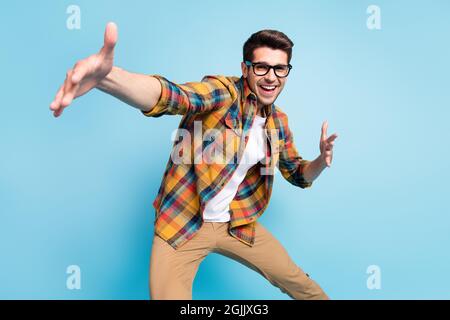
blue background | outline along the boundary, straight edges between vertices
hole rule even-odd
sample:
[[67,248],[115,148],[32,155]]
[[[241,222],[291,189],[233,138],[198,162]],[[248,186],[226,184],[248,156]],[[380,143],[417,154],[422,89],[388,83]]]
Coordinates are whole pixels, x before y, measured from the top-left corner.
[[[148,299],[148,268],[153,230],[154,211],[152,207],[171,147],[170,137],[181,117],[146,118],[137,110],[99,91],[92,92],[77,100],[56,120],[48,108],[66,72],[78,60],[98,51],[102,44],[104,28],[108,21],[115,21],[120,29],[115,64],[134,72],[163,75],[176,82],[197,81],[207,74],[240,75],[241,46],[252,33],[265,28],[280,29],[294,41],[293,71],[277,104],[288,113],[297,148],[305,159],[318,157],[321,122],[326,119],[330,122],[329,134],[338,132],[333,163],[307,191],[294,187],[277,174],[271,202],[260,221],[280,240],[297,263],[306,271],[335,299],[450,299],[450,293],[450,224],[448,195],[449,164],[448,129],[449,108],[450,5],[448,1],[225,1],[197,1],[164,3],[160,1],[70,1],[7,2],[0,12],[0,52],[2,97],[0,111],[0,299]],[[193,299],[289,299],[258,274],[234,261],[218,255],[211,255],[202,263],[194,283]],[[82,273],[82,290],[67,290],[65,269],[72,264],[80,266]],[[373,3],[381,7],[382,30],[368,30],[366,8]],[[81,7],[81,30],[68,30],[66,9],[71,3]],[[381,290],[369,290],[366,285],[369,265],[378,265],[381,270]]]

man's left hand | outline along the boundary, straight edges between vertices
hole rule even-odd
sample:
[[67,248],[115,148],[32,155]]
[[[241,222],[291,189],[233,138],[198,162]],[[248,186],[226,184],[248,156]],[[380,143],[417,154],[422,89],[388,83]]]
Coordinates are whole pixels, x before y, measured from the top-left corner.
[[328,121],[325,121],[322,126],[322,129],[320,143],[320,150],[321,154],[320,156],[324,162],[327,167],[330,167],[331,165],[333,153],[334,140],[338,137],[336,133],[327,138]]

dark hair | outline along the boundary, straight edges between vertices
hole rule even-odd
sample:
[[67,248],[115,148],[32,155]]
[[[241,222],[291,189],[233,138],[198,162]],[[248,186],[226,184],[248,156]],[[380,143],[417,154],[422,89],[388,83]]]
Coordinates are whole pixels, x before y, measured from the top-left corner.
[[292,48],[294,44],[285,34],[279,31],[273,30],[261,30],[251,35],[249,39],[245,43],[243,47],[243,55],[244,61],[252,61],[254,57],[253,54],[255,49],[262,47],[268,47],[272,49],[279,49],[287,53],[288,57],[288,63],[290,62],[292,55]]

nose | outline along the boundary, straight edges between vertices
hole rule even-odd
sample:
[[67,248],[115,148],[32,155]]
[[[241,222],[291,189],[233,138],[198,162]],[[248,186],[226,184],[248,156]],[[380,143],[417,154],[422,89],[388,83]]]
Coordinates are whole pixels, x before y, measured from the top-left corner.
[[277,76],[275,74],[275,70],[272,68],[271,68],[268,73],[264,77],[267,82],[275,82],[277,80]]

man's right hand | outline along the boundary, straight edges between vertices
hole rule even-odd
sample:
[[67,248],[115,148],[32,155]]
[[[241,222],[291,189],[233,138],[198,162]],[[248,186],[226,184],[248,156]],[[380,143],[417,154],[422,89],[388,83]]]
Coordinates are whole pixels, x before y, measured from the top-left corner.
[[107,76],[111,71],[113,67],[114,53],[114,48],[118,39],[117,26],[113,23],[109,23],[106,27],[104,38],[104,45],[99,53],[92,55],[87,58],[77,62],[72,69],[68,70],[65,81],[58,91],[53,101],[50,105],[50,110],[52,110],[55,117],[59,117],[62,113],[64,109],[72,103],[73,99],[83,95],[97,86],[99,82]]

